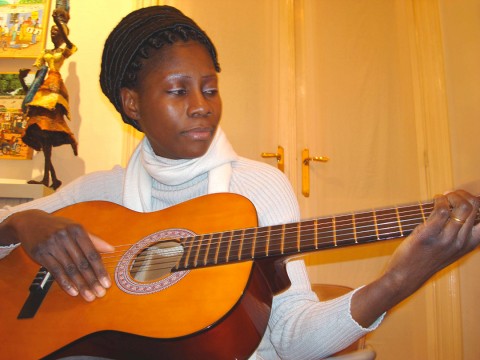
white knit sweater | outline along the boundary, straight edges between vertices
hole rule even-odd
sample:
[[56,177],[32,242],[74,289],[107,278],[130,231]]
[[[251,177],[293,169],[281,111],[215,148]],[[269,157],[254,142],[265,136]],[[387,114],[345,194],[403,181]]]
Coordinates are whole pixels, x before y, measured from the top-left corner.
[[[256,352],[252,355],[251,359],[318,359],[329,355],[345,347],[378,326],[380,319],[368,329],[361,328],[352,318],[350,312],[350,303],[353,292],[332,301],[320,302],[311,289],[304,262],[300,260],[288,262],[287,271],[292,284],[288,290],[274,297],[268,327]],[[299,210],[297,201],[287,178],[274,167],[244,158],[240,158],[232,163],[232,173],[230,185],[231,192],[243,195],[252,201],[256,208],[260,227],[264,226],[299,221]],[[91,200],[104,200],[122,204],[123,186],[125,175],[125,169],[118,166],[109,171],[96,172],[80,178],[47,197],[13,207],[0,210],[0,222],[15,212],[35,208],[51,212],[75,203]],[[153,181],[152,197],[152,206],[156,211],[191,199],[206,194],[208,183],[207,174],[202,174],[181,185],[169,186]]]

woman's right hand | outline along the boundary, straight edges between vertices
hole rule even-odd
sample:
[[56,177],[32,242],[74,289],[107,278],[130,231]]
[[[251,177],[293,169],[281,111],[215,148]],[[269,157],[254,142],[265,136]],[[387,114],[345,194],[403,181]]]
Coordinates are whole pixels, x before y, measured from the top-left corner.
[[112,252],[115,248],[99,238],[87,233],[83,226],[69,219],[52,215],[40,210],[27,210],[12,215],[4,221],[13,228],[17,239],[22,245],[27,254],[35,261],[49,270],[64,291],[73,296],[81,295],[87,301],[92,301],[98,297],[104,296],[107,288],[111,287],[111,281],[102,260],[99,252]]

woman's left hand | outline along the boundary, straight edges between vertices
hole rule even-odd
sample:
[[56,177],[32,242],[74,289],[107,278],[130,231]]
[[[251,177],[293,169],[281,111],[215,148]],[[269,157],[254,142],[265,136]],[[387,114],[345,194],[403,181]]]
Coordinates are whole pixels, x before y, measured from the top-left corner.
[[353,295],[351,305],[352,317],[361,325],[368,328],[379,316],[411,295],[436,273],[478,247],[480,243],[480,224],[476,224],[479,210],[479,199],[464,191],[460,190],[435,197],[434,209],[424,224],[417,226],[410,236],[401,243],[392,256],[383,275],[375,281],[360,289]]
[[433,211],[425,223],[417,227],[411,235],[401,244],[392,257],[386,270],[386,274],[398,281],[399,289],[408,296],[417,289],[434,274],[457,260],[477,247],[480,242],[480,225],[475,225],[476,218],[479,210],[479,199],[464,191],[460,190],[436,197]]

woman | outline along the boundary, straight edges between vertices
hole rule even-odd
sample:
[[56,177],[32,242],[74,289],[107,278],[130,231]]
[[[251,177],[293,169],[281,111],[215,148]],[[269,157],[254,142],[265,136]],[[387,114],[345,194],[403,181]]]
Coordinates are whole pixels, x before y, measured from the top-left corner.
[[[34,65],[39,68],[46,67],[48,75],[37,90],[33,84],[26,97],[25,106],[25,113],[27,120],[27,125],[22,139],[24,143],[37,151],[43,151],[45,159],[44,176],[41,181],[29,180],[29,184],[43,184],[50,187],[50,176],[52,181],[51,187],[56,190],[62,183],[57,177],[51,159],[53,147],[67,144],[71,144],[75,157],[77,153],[77,141],[68,126],[64,117],[70,118],[69,100],[68,93],[59,71],[65,60],[78,50],[68,39],[68,28],[66,24],[69,19],[68,13],[62,9],[55,9],[52,15],[55,25],[51,29],[51,39],[54,45],[53,49],[44,50],[37,59]],[[24,79],[28,72],[22,69],[19,74],[23,87],[26,88]],[[37,79],[42,79],[44,75],[37,74]]]
[[[87,229],[65,218],[53,217],[49,213],[68,205],[89,200],[108,200],[145,213],[158,210],[210,193],[226,191],[243,195],[254,203],[261,226],[297,221],[299,217],[298,205],[288,180],[274,167],[240,157],[234,152],[219,125],[222,107],[218,86],[219,65],[215,48],[206,34],[190,19],[177,10],[167,6],[154,6],[133,12],[123,19],[111,33],[105,44],[100,81],[103,91],[126,122],[144,133],[145,137],[134,153],[126,169],[117,167],[112,170],[87,175],[46,198],[12,208],[4,213],[0,225],[0,241],[5,256],[21,243],[25,250],[34,260],[50,269],[60,286],[72,296],[81,295],[87,302],[106,295],[111,282],[97,251],[111,251],[112,247],[100,239],[90,236]],[[480,242],[480,227],[473,224],[479,205],[477,199],[462,190],[437,198],[431,217],[412,234],[398,249],[385,272],[375,281],[331,302],[320,302],[311,290],[303,260],[289,261],[286,267],[291,286],[285,291],[274,296],[269,323],[261,342],[252,357],[260,359],[317,359],[336,352],[377,327],[386,311],[413,293],[434,273],[475,248]]]

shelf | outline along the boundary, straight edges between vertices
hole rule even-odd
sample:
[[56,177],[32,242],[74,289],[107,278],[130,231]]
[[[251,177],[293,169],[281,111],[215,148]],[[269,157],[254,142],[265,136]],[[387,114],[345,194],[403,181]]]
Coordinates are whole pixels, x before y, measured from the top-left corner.
[[33,200],[39,198],[52,194],[54,190],[45,186],[41,184],[28,184],[23,181],[23,182],[15,180],[8,180],[8,182],[0,179],[0,206],[11,205],[15,205]]

